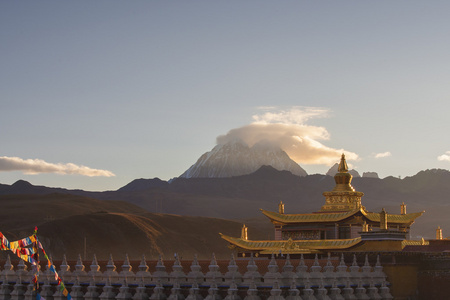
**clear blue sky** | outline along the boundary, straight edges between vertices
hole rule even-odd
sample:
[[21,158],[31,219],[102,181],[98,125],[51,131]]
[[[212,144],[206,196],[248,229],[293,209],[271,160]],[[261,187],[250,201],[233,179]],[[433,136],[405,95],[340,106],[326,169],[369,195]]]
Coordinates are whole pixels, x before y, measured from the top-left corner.
[[[180,175],[204,153],[214,147],[218,136],[253,122],[253,116],[262,114],[261,107],[287,111],[292,107],[319,108],[327,111],[326,117],[307,119],[306,125],[325,128],[330,138],[319,142],[327,147],[349,151],[358,155],[359,161],[350,162],[359,172],[376,171],[381,176],[410,176],[426,168],[450,168],[449,154],[450,40],[449,1],[211,1],[0,1],[0,114],[1,142],[0,183],[10,184],[22,178],[34,184],[91,190],[115,190],[137,178],[171,178]],[[65,175],[52,173],[25,174],[12,165],[28,159],[38,159],[50,165],[46,172],[57,164],[77,170]],[[116,176],[86,176],[77,166],[108,171]],[[325,173],[330,166],[301,164],[308,173]],[[389,152],[390,156],[375,158],[376,154]]]

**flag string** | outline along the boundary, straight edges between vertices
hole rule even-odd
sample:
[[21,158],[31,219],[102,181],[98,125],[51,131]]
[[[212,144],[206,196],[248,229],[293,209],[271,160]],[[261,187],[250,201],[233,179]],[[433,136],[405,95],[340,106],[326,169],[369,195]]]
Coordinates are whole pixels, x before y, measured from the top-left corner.
[[37,293],[36,300],[40,300],[43,299],[38,291],[39,287],[38,283],[39,271],[39,248],[43,254],[47,261],[47,266],[50,271],[54,273],[54,277],[57,282],[59,290],[68,300],[72,298],[57,271],[50,258],[49,258],[37,236],[37,227],[35,227],[34,233],[30,236],[13,242],[9,242],[7,238],[0,231],[0,242],[1,240],[0,250],[10,250],[21,259],[35,266],[36,271],[33,277],[32,281],[35,285],[35,289]]

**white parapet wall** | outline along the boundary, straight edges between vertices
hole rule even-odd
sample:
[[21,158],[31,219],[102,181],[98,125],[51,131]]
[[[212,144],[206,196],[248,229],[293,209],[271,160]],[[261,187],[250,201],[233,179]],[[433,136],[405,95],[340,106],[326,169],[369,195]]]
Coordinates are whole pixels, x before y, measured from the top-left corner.
[[[161,258],[148,264],[144,256],[133,269],[127,255],[118,268],[111,256],[108,262],[99,264],[95,256],[87,268],[79,257],[75,263],[69,264],[64,258],[56,269],[73,300],[115,299],[145,300],[147,299],[168,300],[280,300],[333,299],[392,299],[384,271],[378,260],[371,265],[368,259],[358,264],[356,258],[346,263],[342,257],[309,260],[299,259],[292,263],[289,257],[265,259],[263,268],[259,267],[262,260],[251,257],[245,260],[235,260],[233,256],[228,260],[218,262],[213,254],[209,262],[199,262],[196,257],[187,263],[186,261],[180,262],[178,257],[170,261],[165,261]],[[30,281],[36,271],[22,262],[12,264],[8,256],[0,273],[0,300],[36,300],[36,293]],[[58,287],[54,274],[48,267],[43,267],[39,274],[39,293],[46,300],[62,300],[66,298]]]

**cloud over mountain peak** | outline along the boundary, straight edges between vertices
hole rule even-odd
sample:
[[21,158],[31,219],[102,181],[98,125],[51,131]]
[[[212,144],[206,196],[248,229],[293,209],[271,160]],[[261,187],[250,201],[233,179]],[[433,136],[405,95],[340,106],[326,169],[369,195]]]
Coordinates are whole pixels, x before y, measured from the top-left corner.
[[327,117],[329,113],[328,109],[308,107],[294,107],[290,109],[266,112],[253,116],[254,123],[230,130],[227,134],[217,137],[217,144],[225,144],[233,140],[238,139],[242,140],[250,147],[257,143],[262,141],[273,144],[285,151],[289,156],[293,160],[300,164],[317,164],[332,165],[341,154],[345,153],[348,160],[359,160],[358,154],[342,149],[335,149],[325,145],[320,141],[325,141],[330,139],[330,135],[325,127],[316,126],[305,124],[310,119]]

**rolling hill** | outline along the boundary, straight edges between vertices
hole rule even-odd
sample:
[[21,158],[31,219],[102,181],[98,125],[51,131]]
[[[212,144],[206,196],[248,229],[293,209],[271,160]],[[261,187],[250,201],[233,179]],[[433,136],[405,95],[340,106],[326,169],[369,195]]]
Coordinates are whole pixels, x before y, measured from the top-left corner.
[[[28,236],[33,232],[34,227],[38,226],[38,236],[47,252],[56,259],[61,259],[64,253],[71,259],[76,259],[78,254],[84,255],[84,244],[86,239],[86,254],[91,260],[94,254],[100,259],[108,259],[110,252],[115,257],[123,258],[128,252],[130,259],[139,259],[143,253],[150,259],[156,259],[159,253],[178,253],[187,258],[197,254],[201,258],[209,258],[214,251],[218,257],[229,257],[229,251],[226,242],[219,237],[218,232],[233,235],[239,235],[242,224],[238,222],[214,218],[181,216],[175,215],[149,213],[139,207],[126,202],[118,201],[105,201],[74,195],[53,193],[45,195],[6,195],[0,196],[0,231],[11,241]],[[266,233],[250,226],[254,238],[263,238]],[[2,251],[0,255],[4,256],[8,253]]]

